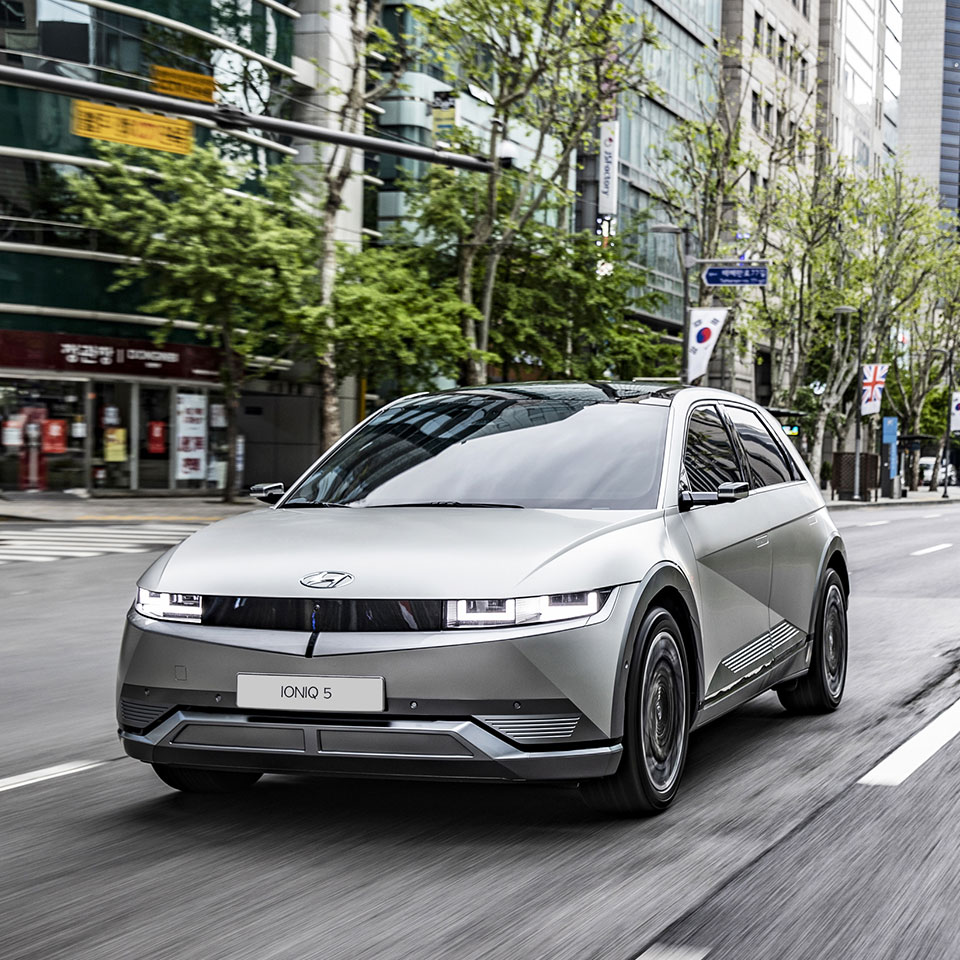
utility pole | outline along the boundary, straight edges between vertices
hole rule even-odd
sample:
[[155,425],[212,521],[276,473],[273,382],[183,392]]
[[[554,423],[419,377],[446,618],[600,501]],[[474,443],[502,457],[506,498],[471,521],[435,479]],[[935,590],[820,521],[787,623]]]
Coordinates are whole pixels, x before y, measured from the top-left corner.
[[946,390],[947,402],[947,412],[944,439],[944,473],[942,499],[948,499],[949,474],[951,445],[951,425],[953,401],[952,396],[953,370],[953,347],[951,347],[947,355],[947,386]]

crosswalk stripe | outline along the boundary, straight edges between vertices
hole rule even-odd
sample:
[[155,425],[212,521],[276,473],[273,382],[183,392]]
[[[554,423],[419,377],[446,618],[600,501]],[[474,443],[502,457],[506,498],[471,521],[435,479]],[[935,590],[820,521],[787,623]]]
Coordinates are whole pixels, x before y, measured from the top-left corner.
[[58,559],[85,558],[114,554],[131,554],[142,553],[177,544],[204,525],[156,524],[61,526],[45,526],[17,532],[4,531],[0,536],[0,563],[15,562],[48,562]]

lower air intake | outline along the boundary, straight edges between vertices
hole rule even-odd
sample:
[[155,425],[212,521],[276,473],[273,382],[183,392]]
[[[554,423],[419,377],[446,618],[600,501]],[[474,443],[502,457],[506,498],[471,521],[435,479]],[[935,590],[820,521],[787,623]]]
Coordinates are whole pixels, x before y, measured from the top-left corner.
[[170,710],[170,705],[149,703],[122,698],[120,702],[120,718],[123,725],[130,728],[142,730],[149,726]]
[[542,743],[570,739],[573,735],[580,718],[579,716],[549,717],[512,717],[478,717],[483,723],[502,735],[516,742],[523,743]]

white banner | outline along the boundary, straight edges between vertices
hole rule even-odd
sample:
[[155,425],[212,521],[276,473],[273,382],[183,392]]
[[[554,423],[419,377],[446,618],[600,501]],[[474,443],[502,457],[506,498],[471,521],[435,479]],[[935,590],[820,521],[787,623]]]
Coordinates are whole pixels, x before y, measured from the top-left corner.
[[207,445],[207,406],[206,397],[201,394],[177,394],[176,442],[176,480],[206,479]]
[[619,124],[616,119],[600,122],[599,129],[598,179],[598,217],[616,217],[618,213],[619,173]]
[[868,364],[863,366],[862,373],[862,392],[861,415],[870,415],[880,412],[882,395],[889,364]]
[[951,397],[950,428],[950,432],[960,431],[960,392],[953,392]]
[[717,340],[721,332],[728,313],[728,308],[692,308],[690,312],[690,325],[687,364],[688,382],[693,382],[706,374],[710,358]]

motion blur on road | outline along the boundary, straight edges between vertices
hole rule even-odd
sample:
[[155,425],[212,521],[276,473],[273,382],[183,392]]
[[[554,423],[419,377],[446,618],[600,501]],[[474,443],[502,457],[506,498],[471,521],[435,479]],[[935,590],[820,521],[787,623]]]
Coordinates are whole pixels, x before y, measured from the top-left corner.
[[[666,815],[645,821],[609,821],[589,812],[572,788],[330,780],[269,776],[251,791],[230,797],[179,795],[162,784],[148,767],[121,756],[113,713],[114,675],[119,636],[137,576],[156,555],[157,538],[145,539],[144,551],[5,562],[0,571],[0,956],[5,960],[126,960],[130,958],[389,960],[396,958],[628,960],[642,956],[691,960],[943,958],[958,956],[960,738],[947,741],[897,785],[863,785],[857,781],[960,697],[960,507],[950,503],[856,508],[835,512],[851,563],[850,660],[845,701],[834,715],[791,719],[771,692],[693,735],[682,793]],[[24,541],[38,525],[5,522],[0,537]]]

